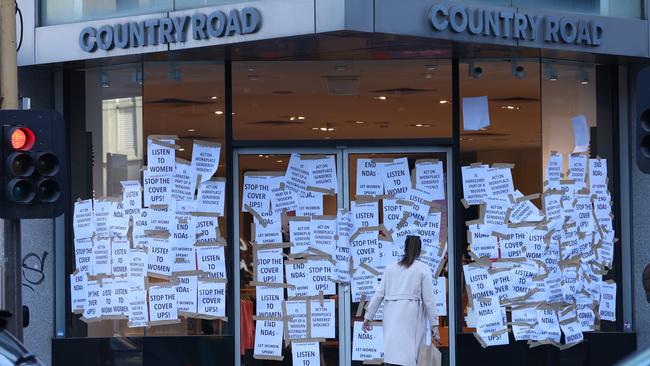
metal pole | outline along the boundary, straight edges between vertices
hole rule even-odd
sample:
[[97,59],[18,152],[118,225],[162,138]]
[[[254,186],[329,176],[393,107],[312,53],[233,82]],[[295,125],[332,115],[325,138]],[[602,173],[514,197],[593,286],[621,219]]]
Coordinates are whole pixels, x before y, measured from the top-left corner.
[[[8,330],[22,341],[22,282],[20,236],[20,220],[4,220],[4,235],[0,235],[3,240],[1,249],[3,266],[1,295],[2,299],[2,307],[14,314],[8,323]],[[16,6],[14,0],[0,0],[0,109],[18,109],[17,53],[16,36]]]

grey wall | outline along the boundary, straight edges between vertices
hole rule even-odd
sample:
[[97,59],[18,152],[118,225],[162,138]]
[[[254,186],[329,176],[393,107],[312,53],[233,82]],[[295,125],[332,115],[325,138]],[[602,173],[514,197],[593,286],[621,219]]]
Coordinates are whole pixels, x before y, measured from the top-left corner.
[[[22,274],[23,284],[22,292],[23,296],[23,304],[30,308],[30,325],[25,329],[23,334],[24,342],[28,349],[47,365],[51,365],[51,340],[54,333],[54,302],[55,298],[54,285],[55,263],[53,223],[52,219],[37,219],[32,220],[22,220],[21,225]],[[30,97],[32,109],[52,109],[53,99],[52,71],[48,68],[19,69],[19,95]]]

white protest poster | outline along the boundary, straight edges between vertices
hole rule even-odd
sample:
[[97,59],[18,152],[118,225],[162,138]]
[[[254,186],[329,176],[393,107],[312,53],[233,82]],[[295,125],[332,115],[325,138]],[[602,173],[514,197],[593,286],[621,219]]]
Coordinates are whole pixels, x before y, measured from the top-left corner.
[[128,319],[129,317],[128,326],[130,328],[144,327],[148,325],[149,318],[147,303],[147,290],[143,288],[130,288],[128,292]]
[[100,316],[103,317],[111,317],[117,314],[113,314],[113,306],[112,302],[113,296],[113,278],[109,277],[105,277],[100,280],[99,284],[100,294],[99,298]]
[[313,216],[310,221],[311,241],[311,247],[329,254],[334,254],[336,249],[336,243],[335,236],[337,233],[337,227],[336,216]]
[[[440,239],[440,234],[441,212],[433,212],[428,215],[427,219],[419,225],[417,234],[421,239],[423,252],[421,255],[421,260],[428,265],[433,273],[437,271],[445,254],[444,244],[441,244]],[[400,250],[398,252],[399,257],[403,256],[404,252],[404,241],[399,241]]]
[[308,275],[309,266],[307,260],[303,259],[297,260],[285,260],[285,267],[286,283],[294,286],[287,288],[287,295],[289,298],[294,297],[301,297],[308,296],[310,291],[310,285]]
[[87,274],[78,272],[74,274],[70,274],[71,311],[74,313],[82,313],[86,305],[87,295],[86,285],[87,283]]
[[256,293],[256,315],[260,316],[277,317],[283,317],[282,308],[282,302],[284,299],[284,289],[281,287],[277,287],[257,286]]
[[302,158],[302,162],[309,172],[307,183],[307,189],[314,188],[321,190],[326,190],[333,194],[338,193],[338,183],[336,169],[335,155],[329,155],[325,157],[313,158]]
[[351,201],[351,217],[353,224],[353,232],[361,228],[366,227],[375,227],[379,225],[378,201],[374,201],[359,203],[356,201]]
[[300,155],[293,152],[289,161],[285,175],[285,188],[293,192],[299,196],[304,196],[306,193],[309,176],[309,172],[305,169],[305,165],[302,160]]
[[149,171],[145,170],[143,173],[144,193],[144,207],[148,207],[152,205],[166,205],[172,198],[171,194],[172,180],[173,175],[163,176],[154,176]]
[[217,242],[220,238],[218,223],[218,219],[215,217],[201,216],[196,217],[196,243],[212,243]]
[[257,212],[257,213],[269,211],[270,203],[270,197],[269,178],[268,176],[256,175],[247,173],[244,177],[244,181],[242,197],[242,212],[249,212],[249,208]]
[[547,224],[550,229],[560,229],[564,222],[564,210],[561,203],[562,198],[562,194],[548,192],[543,195],[542,200],[546,217]]
[[283,322],[280,320],[257,320],[255,326],[254,356],[274,357],[281,361],[282,358],[283,342]]
[[125,213],[123,206],[121,202],[112,202],[112,214],[109,221],[111,236],[115,236],[126,237],[129,229],[130,216]]
[[299,205],[299,201],[297,195],[291,191],[281,188],[273,188],[271,191],[271,203],[272,209],[274,213],[280,213],[284,210],[291,211],[296,211]]
[[433,278],[433,287],[435,306],[434,310],[434,314],[438,316],[447,316],[447,301],[446,282],[447,282],[445,277],[439,277],[437,278]]
[[307,250],[310,245],[311,241],[311,223],[309,217],[294,216],[288,219],[289,225],[290,242],[292,243],[290,250],[292,254],[301,253]]
[[581,331],[589,331],[594,330],[595,320],[595,314],[593,308],[593,302],[592,298],[588,295],[578,294],[576,297],[576,311]]
[[569,155],[569,174],[568,179],[583,183],[586,181],[588,165],[588,158],[587,154],[579,153],[574,153]]
[[334,265],[328,260],[324,259],[310,259],[308,262],[308,271],[309,295],[312,296],[318,295],[322,291],[324,295],[332,295],[336,294],[336,284],[331,279],[333,275],[333,269]]
[[480,96],[478,97],[462,97],[463,130],[468,131],[476,131],[490,126],[490,120],[488,104],[488,96]]
[[479,166],[463,166],[461,169],[463,189],[463,195],[465,200],[470,205],[481,204],[489,195],[488,178],[488,165],[481,165]]
[[350,212],[345,209],[339,209],[337,215],[337,229],[338,235],[336,252],[334,258],[336,262],[335,273],[335,278],[337,281],[348,282],[350,281],[350,266],[351,256],[349,243],[349,239],[352,234],[353,225]]
[[99,284],[97,280],[88,280],[86,283],[86,301],[85,305],[83,309],[83,313],[82,317],[86,320],[90,320],[99,319],[101,315],[100,303],[101,291]]
[[193,275],[188,276],[177,276],[178,284],[175,285],[178,314],[182,316],[192,316],[196,314],[197,310],[197,276]]
[[226,278],[225,255],[224,246],[207,246],[201,245],[196,247],[197,262],[198,270],[207,273],[204,275],[208,278]]
[[93,238],[93,253],[92,257],[93,259],[92,266],[93,270],[93,274],[97,275],[102,274],[110,275],[112,270],[111,265],[111,251],[110,238]]
[[432,200],[432,196],[426,192],[418,190],[414,188],[409,188],[406,197],[408,204],[402,209],[409,214],[409,218],[411,218],[421,223],[426,222],[431,206]]
[[494,167],[489,169],[488,168],[487,179],[487,183],[489,191],[489,196],[492,197],[506,196],[510,194],[514,193],[514,187],[511,169],[510,167]]
[[93,236],[95,230],[95,226],[93,212],[93,199],[83,200],[84,201],[78,200],[74,206],[73,221],[74,237],[78,239],[85,238],[89,238]]
[[169,176],[174,174],[176,164],[175,163],[175,152],[174,145],[176,137],[172,136],[150,136],[147,140],[147,167],[151,176]]
[[127,277],[129,281],[130,287],[144,288],[145,284],[145,278],[147,275],[148,259],[148,255],[147,250],[143,248],[144,249],[130,249],[128,254],[127,261]]
[[578,115],[571,118],[571,122],[574,139],[574,146],[573,153],[580,153],[589,151],[590,139],[590,133],[586,118],[584,115]]
[[196,212],[209,213],[213,214],[216,216],[224,216],[225,192],[225,179],[219,178],[205,181],[200,184],[198,190],[197,203]]
[[352,257],[354,261],[354,267],[357,268],[362,264],[366,264],[373,268],[378,268],[381,264],[381,259],[379,255],[378,238],[378,231],[375,230],[371,231],[365,231],[358,234],[355,238],[350,241],[350,245],[352,252]]
[[278,243],[282,242],[282,233],[281,228],[279,224],[280,221],[278,217],[277,224],[273,224],[269,223],[265,227],[255,219],[254,220],[255,237],[254,241],[258,244],[269,244]]
[[106,201],[94,200],[93,205],[94,212],[93,212],[95,224],[95,237],[110,237],[110,229],[109,220],[112,213],[112,201]]
[[225,318],[225,308],[226,304],[225,300],[226,294],[226,285],[225,281],[198,280],[198,312],[202,317],[215,318]]
[[355,321],[354,323],[353,330],[352,361],[375,361],[380,362],[383,360],[384,354],[383,327],[380,325],[373,325],[371,330],[367,332],[363,332],[363,322]]
[[379,164],[371,159],[357,159],[356,196],[367,195],[373,196],[382,195],[384,192],[383,182],[379,170]]
[[383,273],[386,267],[394,263],[396,263],[402,258],[404,254],[404,250],[403,245],[386,240],[382,240],[383,236],[381,234],[378,242],[379,244],[381,257],[382,257],[380,269],[379,267],[378,270]]
[[179,201],[193,201],[194,199],[197,179],[196,173],[193,169],[191,162],[176,158],[176,169],[172,179],[171,194],[172,199]]
[[595,193],[597,186],[602,185],[606,185],[608,172],[607,167],[607,160],[605,159],[595,158],[597,159],[589,159],[589,175],[588,173],[590,189],[591,193]]
[[292,355],[292,364],[298,366],[313,366],[320,365],[320,344],[317,342],[300,342],[294,341],[291,343]]
[[93,265],[94,261],[93,248],[93,240],[90,238],[74,238],[75,258],[75,268],[79,273],[83,273],[94,274]]
[[403,217],[403,205],[397,203],[397,199],[390,199],[386,198],[382,200],[383,219],[383,223],[385,227],[389,230],[395,229],[397,225]]
[[194,140],[193,145],[191,165],[193,170],[200,178],[201,183],[205,182],[211,179],[216,172],[218,168],[221,149],[221,144],[208,141]]
[[135,180],[130,180],[128,181],[121,181],[123,193],[122,203],[125,210],[128,209],[137,209],[142,207],[142,189],[139,181]]
[[535,340],[537,336],[535,326],[537,322],[537,312],[535,307],[523,307],[519,309],[513,309],[511,313],[512,315],[512,330],[516,341],[525,340]]
[[283,265],[282,249],[257,249],[257,261],[256,265],[257,277],[257,281],[263,283],[273,283],[278,284],[284,283],[283,270],[284,270]]
[[296,210],[296,216],[323,216],[323,203],[324,205],[323,197],[323,193],[311,191],[306,191],[304,195],[299,196],[298,201],[298,207]]
[[537,328],[537,336],[538,340],[547,340],[559,343],[561,338],[561,333],[560,326],[556,310],[551,309],[537,308],[537,319],[538,323]]
[[128,272],[128,253],[130,248],[130,244],[128,238],[113,238],[111,244],[112,257],[111,255],[112,274],[115,276],[127,276]]
[[484,209],[483,224],[487,226],[496,227],[500,227],[506,224],[506,221],[508,210],[511,210],[512,204],[507,197],[491,197],[484,200],[485,205]]
[[124,317],[128,316],[128,287],[129,289],[128,279],[125,277],[116,277],[113,282],[112,305],[113,307],[112,314],[119,317]]
[[415,188],[426,192],[431,195],[432,200],[445,200],[445,186],[443,168],[443,162],[432,158],[432,160],[417,160],[415,163],[415,167],[416,183]]
[[192,216],[182,216],[182,219],[177,220],[171,227],[171,236],[169,240],[171,246],[174,259],[172,271],[174,272],[191,271],[196,270],[196,261],[194,245],[196,242],[196,221],[198,217]]
[[469,230],[468,237],[470,241],[470,247],[473,253],[480,257],[485,257],[493,259],[499,258],[499,251],[498,240],[496,236],[492,235],[492,228],[481,225],[470,225]]
[[335,330],[336,320],[335,313],[336,311],[335,300],[331,299],[324,299],[321,306],[320,300],[310,300],[311,328],[311,338],[336,338]]
[[176,296],[176,289],[172,286],[153,286],[149,288],[149,318],[152,323],[158,322],[161,323],[176,323],[180,321],[178,318],[178,308]]
[[600,298],[599,313],[600,320],[615,321],[616,319],[616,283],[610,280],[611,281],[605,281],[601,283]]
[[494,297],[485,297],[473,302],[477,316],[476,323],[476,333],[487,346],[505,345],[509,344],[507,328],[503,320],[502,308],[499,305],[498,299]]
[[[483,297],[487,298],[496,296],[496,291],[494,287],[494,284],[490,276],[486,267],[477,266],[472,264],[463,265],[464,278],[471,291],[472,299],[474,303]],[[498,301],[496,301],[497,307],[498,309]],[[478,309],[475,304],[475,310]]]
[[175,258],[172,252],[170,243],[168,239],[154,237],[156,238],[149,238],[147,267],[148,275],[154,277],[167,279],[171,276],[173,263]]
[[285,306],[286,314],[289,318],[287,322],[288,333],[288,337],[290,340],[307,338],[306,304],[306,300],[296,300],[292,301],[286,301]]
[[529,199],[525,199],[523,193],[517,190],[513,193],[512,197],[517,201],[512,208],[510,215],[510,223],[533,222],[540,221],[544,219],[544,215],[540,215],[540,211]]
[[553,151],[550,155],[548,161],[546,169],[546,173],[547,187],[551,189],[554,188],[558,188],[563,175],[563,157],[560,153]]
[[505,229],[500,229],[505,236],[500,239],[500,252],[502,258],[521,258],[525,257],[524,249],[524,245],[528,239],[528,232],[530,228],[503,228]]
[[369,271],[363,267],[359,267],[354,273],[352,277],[351,286],[352,302],[360,302],[363,296],[368,302],[374,294],[375,288],[377,285],[379,280],[378,276]]
[[385,194],[394,196],[397,198],[406,198],[407,193],[411,185],[410,171],[407,157],[398,158],[389,163],[385,163],[380,165],[379,169],[384,187]]

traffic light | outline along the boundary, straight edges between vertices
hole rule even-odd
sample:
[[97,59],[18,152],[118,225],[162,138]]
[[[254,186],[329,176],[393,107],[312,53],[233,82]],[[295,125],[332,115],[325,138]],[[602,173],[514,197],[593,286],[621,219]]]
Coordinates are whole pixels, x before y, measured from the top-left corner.
[[46,218],[58,216],[64,211],[67,182],[67,158],[66,127],[62,117],[58,112],[47,110],[1,110],[0,115],[0,124],[2,128],[2,167],[0,175],[4,190],[0,196],[1,200],[0,218],[9,219],[34,218]]

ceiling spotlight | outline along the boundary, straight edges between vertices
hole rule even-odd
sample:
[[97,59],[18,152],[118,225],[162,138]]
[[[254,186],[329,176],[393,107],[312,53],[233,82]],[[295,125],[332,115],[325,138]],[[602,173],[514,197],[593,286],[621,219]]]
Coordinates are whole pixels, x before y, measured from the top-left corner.
[[439,103],[442,104],[447,104],[450,102],[446,100],[440,100]]
[[321,127],[320,130],[322,131],[326,131],[329,129],[326,127]]
[[106,88],[110,87],[110,82],[108,73],[102,71],[100,74],[100,84],[102,88]]
[[187,131],[188,132],[195,132],[196,130],[192,128],[188,128]]
[[222,115],[224,112],[220,110],[218,110],[214,112],[216,115]]
[[469,76],[475,79],[479,79],[482,75],[483,71],[482,67],[477,65],[473,62],[470,62],[468,66],[468,72]]
[[363,124],[366,122],[362,121],[355,121],[356,124]]
[[282,160],[276,160],[277,163],[281,163],[284,161]]
[[328,130],[326,131],[334,131],[335,129],[330,127],[326,129]]
[[178,151],[182,151],[181,152],[186,150],[183,148],[179,148]]
[[589,75],[587,71],[583,68],[582,67],[578,67],[576,72],[576,76],[581,85],[585,85],[589,84]]
[[424,68],[429,71],[432,71],[437,69],[437,66],[433,64],[426,64],[428,65],[424,65]]
[[296,118],[297,117],[291,116],[289,118],[290,121],[294,121]]
[[430,79],[434,76],[433,75],[429,73],[425,73],[427,74],[424,74],[424,78],[426,79]]
[[421,124],[417,123],[419,124],[415,124],[416,127],[423,127],[423,124]]
[[210,99],[212,100],[216,100],[219,98],[216,96],[211,96]]
[[312,130],[319,130],[319,128],[317,127],[313,127]]
[[304,116],[298,116],[297,119],[300,120],[304,120],[307,118]]
[[558,70],[554,66],[550,64],[546,64],[544,70],[545,77],[550,81],[554,81],[558,80]]
[[258,153],[258,157],[262,157],[265,155],[259,154]]
[[383,101],[387,100],[387,97],[385,96],[376,96],[372,98],[376,100],[381,100]]
[[526,72],[524,66],[520,65],[517,63],[513,61],[512,64],[512,75],[517,78],[522,79],[526,77]]

